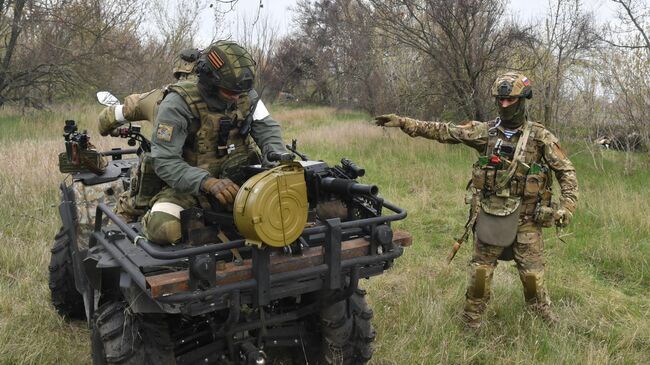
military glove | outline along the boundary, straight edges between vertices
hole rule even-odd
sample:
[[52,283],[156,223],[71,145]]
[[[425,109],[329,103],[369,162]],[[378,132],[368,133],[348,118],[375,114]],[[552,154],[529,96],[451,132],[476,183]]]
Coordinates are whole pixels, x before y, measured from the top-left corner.
[[218,179],[213,177],[209,177],[202,182],[201,188],[203,191],[213,196],[218,200],[220,204],[224,205],[233,204],[238,191],[240,187],[229,179]]
[[404,118],[401,117],[395,114],[387,114],[385,115],[377,116],[373,119],[375,119],[375,123],[377,126],[390,127],[400,127],[400,128],[404,126]]
[[568,226],[571,220],[573,215],[570,211],[565,208],[560,208],[555,212],[554,216],[555,224],[557,227],[564,228]]
[[115,129],[123,125],[126,121],[122,113],[122,105],[116,106],[110,106],[103,109],[99,115],[98,119],[98,123],[99,131],[102,136],[106,136],[110,134],[112,136],[116,136],[113,132]]

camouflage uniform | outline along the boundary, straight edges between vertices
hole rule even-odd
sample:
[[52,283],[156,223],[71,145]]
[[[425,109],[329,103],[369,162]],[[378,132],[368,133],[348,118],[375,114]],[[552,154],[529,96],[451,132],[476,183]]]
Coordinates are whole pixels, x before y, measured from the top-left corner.
[[[279,124],[273,120],[254,90],[241,93],[236,103],[227,102],[204,89],[200,78],[172,84],[159,107],[152,138],[152,164],[156,174],[166,185],[151,201],[152,208],[143,218],[144,231],[148,239],[159,244],[177,243],[180,239],[180,211],[195,206],[206,208],[210,206],[201,188],[208,178],[229,179],[240,185],[245,181],[241,167],[252,163],[267,162],[265,158],[270,152],[286,153]],[[219,133],[224,131],[225,121],[228,121],[227,140],[228,151],[221,151],[218,145]],[[242,136],[239,129],[248,117],[252,118],[250,133]],[[243,61],[236,58],[225,62],[236,64]],[[213,57],[212,46],[205,51],[208,56]],[[219,54],[219,61],[229,56],[226,54]]]
[[[378,117],[378,124],[383,125],[389,120],[390,126],[400,126],[402,131],[413,137],[419,136],[451,144],[465,144],[477,150],[481,156],[474,165],[470,187],[472,216],[476,217],[473,257],[470,262],[469,279],[464,310],[464,317],[469,327],[477,329],[480,325],[480,319],[490,298],[490,287],[494,270],[498,259],[514,259],[523,285],[526,302],[546,319],[553,319],[549,310],[550,302],[544,280],[544,268],[542,228],[551,226],[558,217],[552,213],[557,210],[551,204],[551,171],[555,174],[560,186],[560,209],[568,221],[575,209],[578,196],[578,188],[575,169],[560,146],[557,138],[541,124],[527,121],[521,113],[522,120],[518,126],[501,123],[500,119],[488,122],[469,121],[460,125],[449,123],[419,121],[394,115]],[[513,108],[525,109],[521,99]],[[511,230],[512,234],[502,233]]]

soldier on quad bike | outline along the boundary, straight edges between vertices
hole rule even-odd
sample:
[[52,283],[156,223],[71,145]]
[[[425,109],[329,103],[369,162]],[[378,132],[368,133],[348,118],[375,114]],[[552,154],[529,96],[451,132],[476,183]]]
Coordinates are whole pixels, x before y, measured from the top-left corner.
[[268,153],[286,153],[279,124],[273,119],[253,88],[256,66],[250,54],[238,44],[230,41],[218,41],[207,48],[198,59],[196,66],[198,77],[181,81],[169,87],[158,109],[151,144],[151,164],[155,173],[162,183],[141,181],[163,188],[150,200],[151,208],[143,218],[144,231],[150,241],[163,245],[177,243],[181,238],[180,212],[191,207],[211,207],[205,195],[213,196],[218,202],[218,209],[229,211],[241,184],[246,180],[241,166],[261,163],[268,164]]
[[[243,165],[261,163],[268,164],[268,152],[286,153],[282,140],[279,124],[273,120],[252,86],[255,75],[255,62],[246,50],[234,42],[218,41],[203,51],[188,49],[182,51],[174,68],[174,76],[179,82],[142,94],[134,94],[127,97],[124,104],[105,108],[99,115],[99,129],[101,134],[118,136],[120,127],[128,121],[147,120],[155,122],[155,131],[152,137],[152,154],[143,154],[141,164],[133,170],[131,189],[120,197],[115,211],[127,222],[137,220],[156,202],[160,202],[146,217],[147,235],[152,241],[162,245],[177,242],[180,238],[180,211],[191,206],[206,206],[206,197],[197,200],[201,192],[211,194],[225,207],[233,201],[238,187],[245,179],[239,168]],[[206,190],[199,191],[202,180],[206,185]],[[207,180],[208,175],[216,179]]]

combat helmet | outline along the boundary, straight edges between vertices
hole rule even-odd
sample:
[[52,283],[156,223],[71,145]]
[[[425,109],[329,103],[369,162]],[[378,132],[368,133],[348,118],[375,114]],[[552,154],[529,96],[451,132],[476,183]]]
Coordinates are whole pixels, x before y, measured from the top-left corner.
[[201,54],[201,50],[194,48],[188,48],[181,51],[176,60],[173,67],[173,74],[174,78],[178,80],[185,79],[196,72],[195,68],[197,61]]
[[199,75],[199,82],[210,89],[221,88],[237,93],[243,93],[251,90],[254,82],[256,69],[256,64],[249,52],[235,42],[222,40],[214,43],[204,50],[197,62],[197,71]]
[[499,99],[508,98],[521,98],[532,99],[532,88],[529,79],[522,74],[514,72],[509,72],[499,76],[495,81],[492,88],[492,96]]
[[[528,78],[521,74],[514,72],[509,72],[499,76],[495,81],[492,88],[492,95],[495,99],[499,114],[500,122],[504,127],[511,128],[516,128],[522,125],[527,118],[526,105],[526,99],[532,99],[532,87]],[[517,98],[517,102],[506,107],[502,106],[500,99],[507,99],[510,98]]]

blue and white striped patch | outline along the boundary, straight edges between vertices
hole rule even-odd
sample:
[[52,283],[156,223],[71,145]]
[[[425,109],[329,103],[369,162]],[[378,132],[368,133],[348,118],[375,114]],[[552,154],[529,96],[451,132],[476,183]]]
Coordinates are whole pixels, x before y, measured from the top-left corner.
[[516,134],[520,131],[518,130],[514,130],[504,129],[504,133],[507,138],[510,139]]

